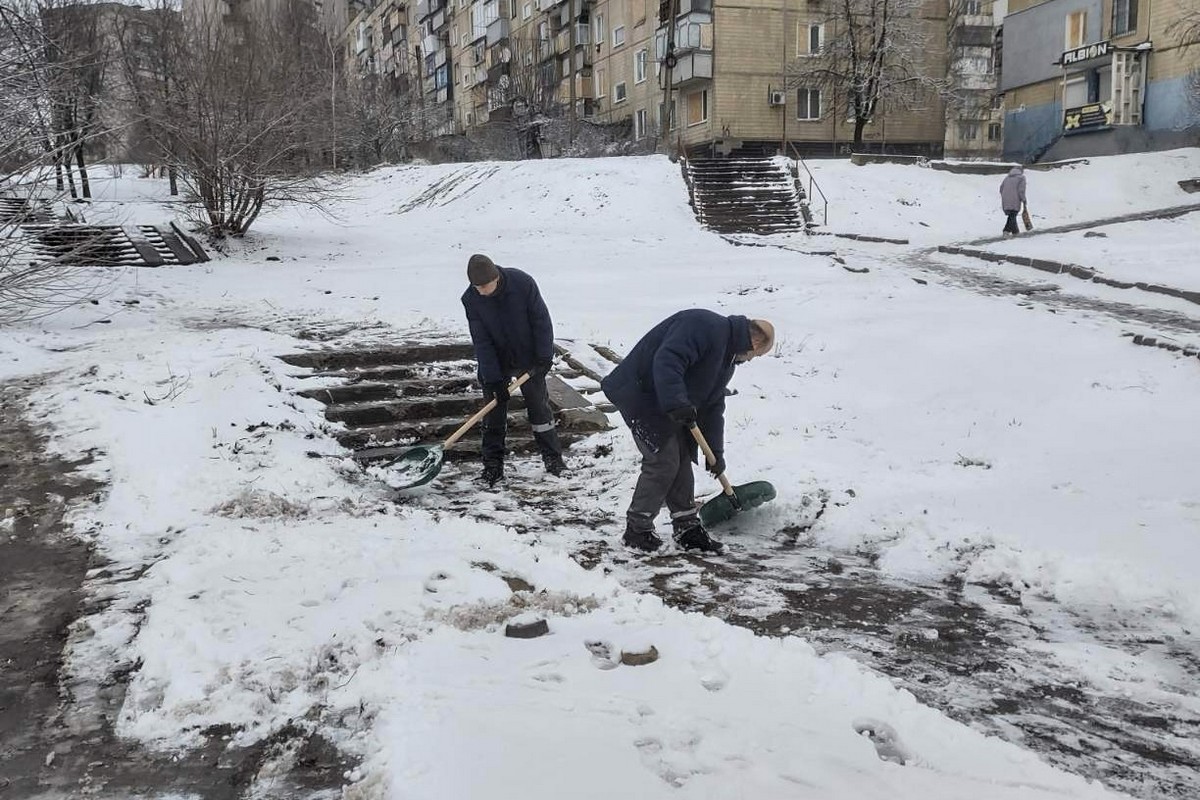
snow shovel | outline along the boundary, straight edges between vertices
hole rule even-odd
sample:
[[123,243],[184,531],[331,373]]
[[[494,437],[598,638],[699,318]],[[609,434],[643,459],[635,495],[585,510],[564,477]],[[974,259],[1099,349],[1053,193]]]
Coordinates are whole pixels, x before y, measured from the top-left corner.
[[[397,489],[415,488],[426,484],[433,480],[439,473],[444,460],[444,452],[457,442],[476,424],[495,408],[498,401],[494,398],[481,409],[469,418],[440,445],[415,446],[400,454],[387,468],[397,470],[392,476],[397,482],[388,484]],[[514,379],[508,388],[511,395],[532,376],[527,372]]]
[[1026,231],[1030,231],[1033,229],[1033,225],[1029,211],[1027,206],[1023,205],[1021,216],[1022,218],[1023,225]]
[[[698,514],[701,521],[707,528],[727,521],[742,511],[757,507],[775,498],[777,492],[771,483],[764,481],[757,481],[737,486],[732,485],[724,473],[718,477],[724,493],[702,504]],[[693,423],[690,427],[690,431],[704,454],[707,463],[711,465],[716,463],[716,458],[711,448],[697,425]]]

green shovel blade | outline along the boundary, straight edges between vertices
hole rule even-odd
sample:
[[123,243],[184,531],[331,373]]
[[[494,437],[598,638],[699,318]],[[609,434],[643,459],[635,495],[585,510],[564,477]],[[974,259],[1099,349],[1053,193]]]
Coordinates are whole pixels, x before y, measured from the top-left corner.
[[388,465],[388,484],[394,489],[406,489],[419,487],[432,481],[439,473],[443,462],[444,452],[441,444],[432,446],[416,446],[404,452]]
[[718,525],[731,519],[740,512],[760,506],[776,497],[776,489],[767,481],[756,481],[732,487],[737,501],[723,493],[703,504],[698,513],[701,522],[707,527]]

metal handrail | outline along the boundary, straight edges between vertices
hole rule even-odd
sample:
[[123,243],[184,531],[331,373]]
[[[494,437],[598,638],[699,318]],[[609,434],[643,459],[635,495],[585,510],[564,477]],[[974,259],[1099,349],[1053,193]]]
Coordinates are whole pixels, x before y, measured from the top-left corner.
[[795,155],[795,159],[805,170],[809,178],[808,196],[811,197],[813,188],[815,187],[823,202],[823,226],[827,226],[828,222],[828,210],[829,202],[816,182],[815,177],[805,162],[792,142],[788,140],[788,146]]

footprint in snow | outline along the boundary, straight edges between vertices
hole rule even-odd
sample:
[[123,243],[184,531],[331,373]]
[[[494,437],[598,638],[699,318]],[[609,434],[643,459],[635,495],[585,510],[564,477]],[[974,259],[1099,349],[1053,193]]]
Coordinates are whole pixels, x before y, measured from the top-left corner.
[[853,727],[855,732],[866,737],[871,740],[880,759],[902,765],[912,761],[912,755],[903,744],[894,728],[885,722],[868,718],[854,720]]
[[598,669],[607,670],[616,668],[620,663],[620,654],[610,642],[594,640],[583,643],[591,655],[592,662]]

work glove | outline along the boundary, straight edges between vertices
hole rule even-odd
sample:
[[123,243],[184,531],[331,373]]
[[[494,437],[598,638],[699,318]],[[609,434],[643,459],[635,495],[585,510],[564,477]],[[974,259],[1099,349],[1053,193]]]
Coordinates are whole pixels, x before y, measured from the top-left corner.
[[506,403],[510,399],[509,386],[508,381],[500,381],[484,384],[485,398],[489,400],[494,398],[499,403]]
[[537,360],[534,365],[529,371],[532,378],[544,378],[551,370],[553,363],[551,358]]
[[715,457],[715,463],[711,464],[707,464],[707,458],[706,461],[706,468],[710,474],[712,474],[714,478],[718,477],[726,472],[726,463],[722,453],[714,453]]
[[673,409],[667,412],[670,419],[674,422],[685,427],[689,427],[695,424],[697,420],[697,412],[694,406],[688,405]]

